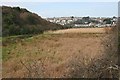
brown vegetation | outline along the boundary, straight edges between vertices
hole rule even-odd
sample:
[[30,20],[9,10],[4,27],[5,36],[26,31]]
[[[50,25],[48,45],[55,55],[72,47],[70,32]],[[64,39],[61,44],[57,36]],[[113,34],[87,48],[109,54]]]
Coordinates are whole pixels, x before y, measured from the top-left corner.
[[28,39],[23,39],[15,44],[12,48],[11,43],[7,43],[9,44],[2,47],[5,48],[10,48],[11,46],[11,49],[6,51],[7,55],[8,54],[3,62],[3,77],[35,77],[40,78],[44,77],[46,78],[48,77],[53,78],[57,77],[62,78],[60,77],[68,78],[66,77],[73,78],[118,78],[118,65],[117,50],[116,36],[112,34],[105,34],[107,33],[101,34],[92,34],[76,33],[56,34],[47,33],[39,35],[27,38]]
[[112,27],[106,27],[104,28],[74,28],[61,30],[54,31],[54,33],[52,30],[52,33],[58,34],[65,33],[98,33],[96,34],[103,33],[109,33],[114,30],[113,29]]

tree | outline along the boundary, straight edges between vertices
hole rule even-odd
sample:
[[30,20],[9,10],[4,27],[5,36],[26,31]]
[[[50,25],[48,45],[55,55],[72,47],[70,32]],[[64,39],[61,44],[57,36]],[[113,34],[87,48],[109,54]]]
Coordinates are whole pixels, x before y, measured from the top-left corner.
[[111,24],[112,23],[111,18],[106,18],[108,19],[104,19],[103,22],[105,22],[107,24]]

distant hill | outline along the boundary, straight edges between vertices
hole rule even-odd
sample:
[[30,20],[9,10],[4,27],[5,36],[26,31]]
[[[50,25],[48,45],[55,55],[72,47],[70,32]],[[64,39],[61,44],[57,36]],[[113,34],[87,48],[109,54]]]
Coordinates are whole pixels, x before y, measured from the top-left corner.
[[18,7],[14,7],[2,6],[2,35],[5,36],[16,35],[31,34],[38,34],[44,32],[42,31],[50,30],[54,30],[61,29],[64,27],[62,26],[61,25],[49,22],[43,19],[39,16],[36,14],[31,12],[26,9],[25,9]]

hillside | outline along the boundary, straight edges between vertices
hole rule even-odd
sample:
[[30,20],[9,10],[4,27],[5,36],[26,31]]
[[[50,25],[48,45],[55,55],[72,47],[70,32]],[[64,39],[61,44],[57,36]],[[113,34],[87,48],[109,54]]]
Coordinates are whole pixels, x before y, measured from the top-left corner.
[[3,36],[19,35],[28,34],[36,34],[41,33],[46,30],[54,30],[61,29],[64,28],[60,25],[49,22],[43,19],[39,16],[38,15],[27,10],[22,8],[16,7],[12,7],[2,6],[2,23],[3,27],[2,28]]

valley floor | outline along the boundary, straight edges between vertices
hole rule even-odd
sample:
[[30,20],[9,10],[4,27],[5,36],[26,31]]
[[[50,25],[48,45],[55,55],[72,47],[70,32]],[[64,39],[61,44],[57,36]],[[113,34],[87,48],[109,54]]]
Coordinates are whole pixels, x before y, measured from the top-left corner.
[[49,78],[47,77],[54,78],[62,78],[66,77],[73,78],[77,77],[78,78],[117,78],[118,76],[118,66],[117,60],[118,62],[117,53],[117,44],[115,40],[117,40],[115,36],[112,36],[112,34],[101,33],[97,34],[87,33],[69,33],[59,34],[49,33],[45,33],[40,35],[32,36],[25,38],[10,38],[2,39],[6,41],[4,42],[3,40],[3,77],[24,77]]

